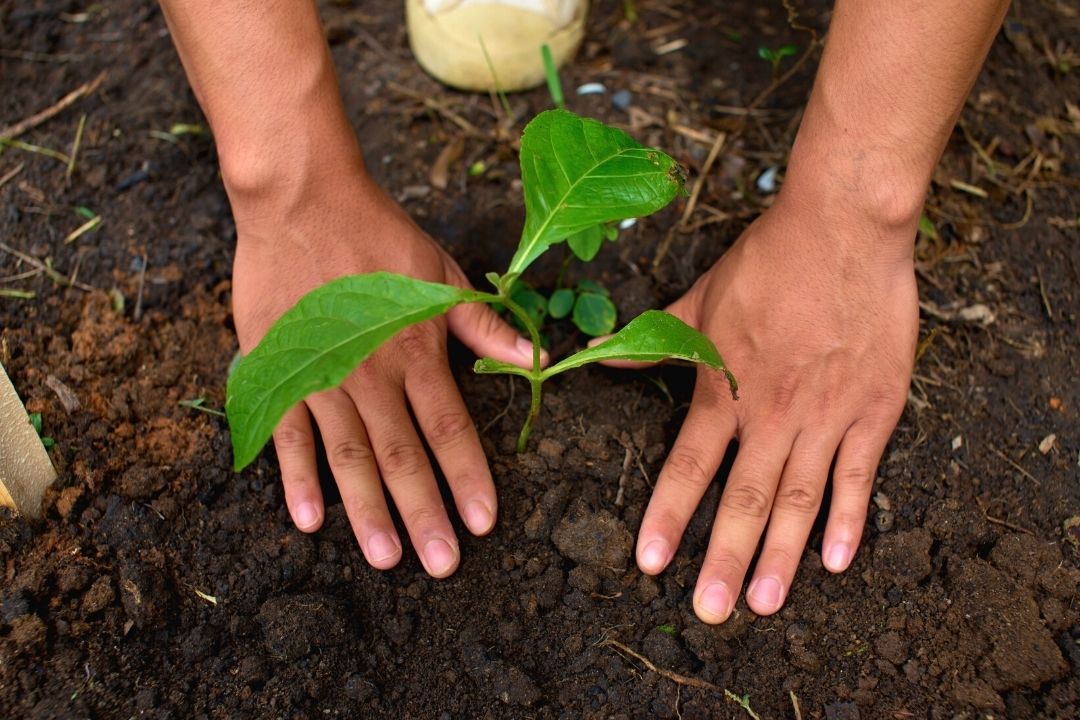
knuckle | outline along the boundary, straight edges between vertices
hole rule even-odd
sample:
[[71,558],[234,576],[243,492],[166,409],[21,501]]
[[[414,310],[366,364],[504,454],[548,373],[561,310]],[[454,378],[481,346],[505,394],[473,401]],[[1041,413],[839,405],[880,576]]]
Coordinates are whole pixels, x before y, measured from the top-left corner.
[[838,466],[834,472],[834,483],[844,486],[846,490],[869,493],[872,487],[875,478],[876,468],[865,464],[855,464],[857,465]]
[[708,473],[706,469],[699,459],[699,453],[691,449],[683,448],[676,448],[671,453],[664,468],[665,474],[678,483],[699,491],[712,482],[712,475]]
[[787,486],[782,486],[776,498],[776,504],[785,508],[796,511],[802,514],[811,514],[816,513],[820,500],[820,492],[813,484],[804,482],[794,482]]
[[425,434],[431,446],[441,448],[457,444],[464,438],[472,427],[471,419],[463,412],[459,410],[450,410],[437,415]]
[[306,450],[312,448],[314,444],[313,437],[311,433],[291,425],[281,425],[273,432],[273,438],[276,446],[279,451],[286,451]]
[[422,504],[402,511],[402,515],[406,526],[412,533],[423,534],[425,529],[437,527],[443,523],[445,516],[445,510],[441,507]]
[[427,460],[424,451],[420,446],[410,442],[398,442],[389,445],[377,456],[385,478],[388,482],[399,477],[410,477],[420,474]]
[[799,379],[798,375],[786,373],[778,379],[771,390],[769,400],[771,412],[781,415],[787,415],[794,405],[798,394],[799,384]]
[[724,493],[721,500],[721,506],[738,515],[761,520],[767,516],[771,507],[771,499],[770,494],[754,483],[745,483],[729,487]]
[[403,358],[412,360],[432,355],[438,348],[439,344],[433,323],[422,323],[404,329],[397,334],[397,349]]
[[329,451],[330,463],[340,468],[347,469],[368,468],[374,459],[373,452],[367,443],[357,440],[347,440],[335,444]]
[[701,575],[708,577],[716,577],[731,581],[735,579],[741,579],[745,572],[745,567],[738,557],[728,550],[711,550],[707,554],[702,566]]

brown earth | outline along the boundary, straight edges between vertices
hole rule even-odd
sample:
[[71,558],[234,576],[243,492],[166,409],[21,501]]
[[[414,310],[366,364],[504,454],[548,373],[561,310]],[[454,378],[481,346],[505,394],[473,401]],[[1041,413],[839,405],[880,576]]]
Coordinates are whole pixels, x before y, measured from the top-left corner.
[[[633,374],[593,368],[554,380],[529,452],[511,452],[527,397],[504,381],[472,376],[467,352],[452,350],[460,383],[486,444],[500,492],[501,518],[490,538],[462,538],[462,568],[450,580],[432,581],[411,555],[389,573],[366,567],[339,503],[329,509],[324,530],[306,537],[288,522],[272,450],[242,475],[233,474],[224,420],[177,404],[197,397],[220,409],[227,367],[235,349],[229,314],[229,272],[234,231],[208,136],[149,134],[201,120],[154,2],[116,2],[92,6],[39,0],[0,3],[0,116],[4,125],[31,115],[105,69],[102,87],[20,139],[67,151],[82,113],[87,125],[73,176],[54,159],[9,148],[0,157],[0,240],[60,274],[5,279],[36,268],[6,249],[0,255],[0,288],[32,291],[32,299],[0,297],[0,357],[31,410],[42,413],[60,475],[40,523],[0,514],[0,717],[543,717],[747,717],[723,692],[677,684],[610,644],[614,640],[666,670],[744,695],[760,716],[809,718],[1080,717],[1080,621],[1077,537],[1062,525],[1080,512],[1080,249],[1077,238],[1080,132],[1080,21],[1074,4],[1045,0],[1014,5],[949,145],[927,203],[936,233],[917,244],[926,351],[917,366],[909,406],[883,459],[863,546],[850,572],[834,577],[821,568],[819,522],[787,606],[775,617],[757,618],[744,607],[725,625],[709,628],[693,618],[690,599],[723,473],[695,517],[671,569],[654,579],[642,576],[631,560],[632,542],[654,480],[687,408],[693,374],[680,367]],[[418,70],[407,52],[399,1],[340,2],[322,8],[348,107],[375,175],[477,277],[508,262],[522,215],[514,151],[495,137],[500,115],[490,99],[443,90]],[[596,2],[584,51],[563,74],[571,109],[625,126],[643,140],[672,152],[697,177],[716,131],[737,133],[743,108],[769,85],[771,69],[755,55],[759,45],[807,44],[807,34],[787,26],[781,5],[638,2],[640,20],[627,25],[618,2]],[[709,173],[691,231],[675,233],[667,257],[651,262],[682,206],[638,224],[587,271],[611,287],[624,318],[677,297],[771,199],[755,185],[764,169],[783,165],[817,61],[817,56],[767,96]],[[432,189],[428,172],[440,150],[462,134],[455,116],[473,126],[446,190]],[[549,102],[544,89],[512,98],[512,135]],[[587,80],[632,93],[630,112],[613,107],[610,95],[576,96],[572,90]],[[102,227],[65,245],[65,237],[82,222],[77,205],[101,213]],[[558,257],[538,265],[532,280],[550,288],[558,270]],[[557,352],[582,341],[562,326],[549,330]],[[815,4],[802,18],[820,30],[828,14]],[[658,56],[653,49],[682,37],[687,46]],[[489,168],[481,178],[464,173],[478,159]]]

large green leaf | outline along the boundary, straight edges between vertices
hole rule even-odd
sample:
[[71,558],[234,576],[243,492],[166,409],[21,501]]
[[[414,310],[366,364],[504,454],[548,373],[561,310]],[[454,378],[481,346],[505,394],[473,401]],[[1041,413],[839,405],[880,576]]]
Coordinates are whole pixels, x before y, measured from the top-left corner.
[[545,378],[586,364],[609,360],[622,360],[653,363],[671,359],[676,359],[698,363],[723,371],[729,382],[734,397],[737,391],[737,383],[726,367],[715,346],[710,339],[672,315],[663,311],[649,310],[638,316],[617,333],[605,341],[568,357],[543,372]]
[[666,206],[683,188],[684,176],[677,163],[661,151],[642,146],[624,132],[564,110],[548,110],[535,117],[525,128],[521,143],[520,160],[526,210],[526,219],[520,245],[511,263],[508,273],[521,273],[551,245],[581,231],[604,223],[648,215]]
[[231,431],[236,470],[242,469],[256,457],[285,412],[312,393],[337,386],[380,345],[407,326],[438,316],[457,304],[480,299],[483,294],[388,273],[374,273],[341,277],[308,293],[273,325],[258,345],[242,359],[228,380],[226,410]]

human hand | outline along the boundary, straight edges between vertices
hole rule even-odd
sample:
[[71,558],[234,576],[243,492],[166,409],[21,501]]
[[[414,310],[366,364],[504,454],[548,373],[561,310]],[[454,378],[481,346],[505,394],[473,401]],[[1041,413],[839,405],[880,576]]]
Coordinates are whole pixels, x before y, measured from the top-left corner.
[[731,248],[669,311],[711,337],[740,383],[740,400],[733,402],[723,374],[700,368],[690,410],[661,473],[640,528],[636,556],[643,573],[658,574],[670,563],[687,524],[718,469],[730,440],[737,439],[740,446],[717,512],[706,557],[694,593],[695,612],[706,623],[721,623],[729,617],[763,532],[764,545],[746,595],[752,611],[765,616],[780,609],[789,590],[819,507],[834,458],[832,498],[822,550],[823,565],[833,573],[846,570],[859,543],[877,464],[906,401],[918,331],[917,291],[911,256],[914,223],[875,224],[856,217],[831,215],[811,206],[781,199],[755,221]]
[[[401,559],[402,547],[387,507],[382,485],[386,485],[425,568],[434,577],[450,576],[459,563],[458,545],[426,454],[409,412],[410,407],[446,478],[461,517],[472,533],[484,536],[494,526],[497,503],[491,476],[477,433],[447,366],[446,327],[477,354],[530,368],[533,347],[485,305],[471,304],[454,308],[447,316],[410,327],[389,341],[335,389],[317,393],[287,413],[273,434],[289,512],[300,531],[313,532],[323,524],[324,506],[316,465],[316,449],[309,412],[319,427],[326,454],[354,533],[367,561],[376,568],[389,569]],[[359,169],[285,187],[269,196],[229,190],[239,237],[233,273],[233,311],[242,353],[249,353],[273,323],[305,293],[341,275],[386,270],[426,280],[465,287],[469,284],[458,265]]]

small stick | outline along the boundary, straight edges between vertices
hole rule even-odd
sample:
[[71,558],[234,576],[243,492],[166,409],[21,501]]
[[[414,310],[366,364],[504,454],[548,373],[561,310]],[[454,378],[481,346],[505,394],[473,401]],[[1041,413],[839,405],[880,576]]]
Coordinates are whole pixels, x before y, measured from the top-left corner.
[[100,86],[106,77],[106,73],[102,72],[94,79],[80,86],[66,95],[57,102],[36,114],[17,123],[0,130],[0,138],[12,139],[35,127],[42,124],[55,116],[84,96],[91,94]]
[[680,685],[714,691],[719,691],[718,687],[706,681],[689,677],[658,667],[645,657],[619,642],[609,638],[600,643],[601,646],[610,646],[621,653],[628,655],[642,663],[649,670]]
[[991,446],[990,450],[1007,462],[1010,465],[1024,476],[1034,482],[1037,486],[1041,486],[1041,482],[1025,469],[1002,452],[996,448]]
[[50,266],[31,256],[14,249],[1,241],[0,244],[0,250],[8,253],[29,264],[47,275],[55,283],[62,286],[76,288],[85,291],[93,291],[95,288],[85,283],[70,281]]
[[24,167],[24,163],[21,163],[1,177],[0,175],[0,188],[1,188],[17,175]]
[[630,447],[626,447],[622,469],[619,479],[617,494],[614,502],[617,507],[622,507],[624,503],[624,494],[626,484],[632,464],[633,454]]
[[789,690],[789,694],[793,707],[794,714],[795,716],[795,720],[802,720],[802,717],[800,705],[798,699],[793,690]]
[[142,303],[144,291],[146,267],[147,265],[147,256],[145,251],[142,256],[142,260],[140,268],[140,272],[138,280],[136,305],[133,314],[133,320],[137,322],[141,319],[142,313]]
[[86,122],[87,114],[83,113],[80,118],[77,129],[65,175],[69,180],[75,169],[77,156],[79,151]]
[[1052,322],[1054,322],[1054,316],[1051,304],[1047,294],[1040,265],[1036,265],[1037,275],[1041,299],[1048,318]]

